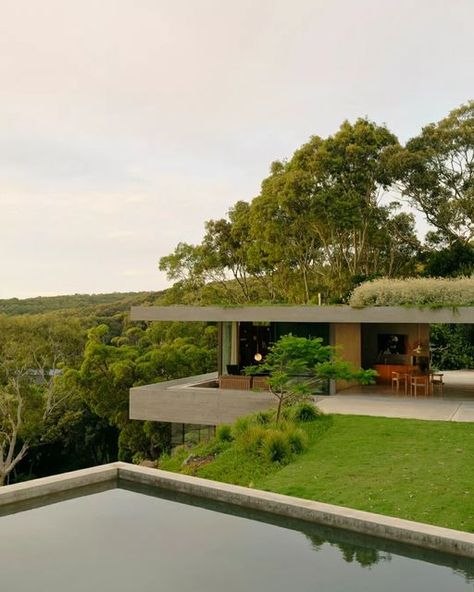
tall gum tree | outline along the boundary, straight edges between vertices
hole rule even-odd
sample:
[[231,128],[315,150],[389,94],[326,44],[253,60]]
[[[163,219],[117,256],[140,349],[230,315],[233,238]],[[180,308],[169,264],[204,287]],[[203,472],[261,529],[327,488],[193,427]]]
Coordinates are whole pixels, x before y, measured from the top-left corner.
[[406,272],[407,263],[412,261],[417,245],[413,219],[405,214],[397,214],[394,205],[383,205],[382,198],[393,183],[393,175],[384,158],[385,150],[399,146],[396,137],[386,128],[360,118],[354,123],[344,122],[336,134],[325,139],[315,137],[296,151],[290,162],[273,164],[271,175],[262,183],[262,192],[251,203],[254,235],[280,272],[290,277],[292,273],[300,289],[294,294],[286,294],[287,299],[308,302],[314,299],[315,291],[322,290],[339,299],[351,286],[354,278],[369,277],[375,274],[392,275]]
[[433,123],[425,127],[419,135],[408,141],[405,148],[391,151],[390,156],[395,175],[399,178],[399,184],[402,192],[416,208],[423,212],[427,220],[435,229],[436,236],[432,236],[438,243],[446,245],[474,243],[474,100],[450,112],[448,116],[437,123]]

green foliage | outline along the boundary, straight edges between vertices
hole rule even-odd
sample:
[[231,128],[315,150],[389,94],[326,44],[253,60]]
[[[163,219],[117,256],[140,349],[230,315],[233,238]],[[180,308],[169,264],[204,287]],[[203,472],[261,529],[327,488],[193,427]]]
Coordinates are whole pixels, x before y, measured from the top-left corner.
[[316,420],[321,415],[321,411],[313,404],[307,402],[303,402],[294,406],[290,408],[291,414],[292,419],[297,422],[308,422]]
[[49,319],[33,317],[11,318],[3,316],[0,319],[0,486],[4,483],[33,447],[43,439],[50,440],[56,430],[56,425],[67,412],[66,404],[70,396],[64,387],[61,375],[66,364],[75,365],[78,361],[80,349],[83,343],[77,322],[71,320],[53,324]]
[[337,357],[337,349],[332,346],[323,345],[322,338],[309,339],[289,334],[281,337],[269,350],[264,362],[258,366],[251,366],[244,369],[248,375],[267,374],[270,391],[278,400],[278,406],[276,416],[276,422],[278,423],[284,405],[297,403],[310,396],[323,380],[336,379],[355,380],[363,384],[370,384],[374,382],[377,373],[372,370],[356,369],[349,363]]
[[262,182],[261,193],[249,203],[239,201],[230,210],[227,218],[207,222],[203,240],[199,245],[178,244],[174,253],[160,260],[160,268],[175,282],[174,297],[180,302],[235,304],[254,302],[276,302],[307,303],[316,301],[320,292],[329,300],[340,301],[354,285],[355,278],[366,278],[381,274],[403,276],[414,271],[415,256],[419,247],[412,216],[398,211],[398,204],[381,205],[380,195],[395,179],[384,155],[389,148],[398,148],[398,141],[387,128],[359,118],[355,123],[344,122],[335,134],[325,139],[314,136],[287,161],[272,163],[270,175]]
[[[305,432],[301,428],[290,426],[285,430],[284,434],[286,438],[291,452],[296,455],[300,454],[306,450],[308,446],[308,438]],[[310,420],[304,419],[305,422]]]
[[255,422],[262,425],[266,425],[272,423],[275,419],[275,414],[273,410],[268,410],[270,411],[261,411],[256,413],[255,416]]
[[[130,324],[127,318],[130,305],[143,302],[151,296],[138,294],[124,299],[113,298],[107,303],[89,305],[85,299],[83,309],[58,310],[44,315],[25,314],[20,317],[0,316],[0,405],[0,432],[10,430],[9,418],[15,416],[21,404],[21,422],[12,441],[15,463],[8,466],[8,477],[13,480],[45,475],[121,459],[155,459],[170,446],[170,425],[156,422],[129,422],[128,417],[129,387],[215,370],[217,333],[216,326],[202,323],[172,323]],[[23,377],[15,385],[9,384],[7,373]],[[6,478],[6,468],[2,468],[0,459],[0,481]],[[60,306],[56,300],[50,307]]]
[[400,179],[404,193],[418,209],[424,213],[428,222],[435,228],[438,241],[449,245],[455,242],[468,243],[474,240],[474,100],[454,110],[446,117],[437,123],[426,126],[418,136],[410,140],[404,149],[395,150],[392,159],[395,175]]
[[34,315],[55,312],[61,312],[68,311],[73,314],[79,314],[83,317],[89,314],[103,311],[111,305],[118,306],[122,312],[128,312],[132,304],[141,304],[147,302],[153,302],[164,293],[160,292],[118,293],[106,294],[80,294],[57,296],[43,297],[41,296],[32,298],[24,299],[13,298],[0,300],[0,314],[5,314],[9,316],[22,315]]
[[385,279],[375,280],[361,285],[354,290],[350,300],[350,305],[356,308],[361,308],[367,306],[406,306],[429,307],[446,307],[453,308],[474,306],[474,276],[470,278],[412,278],[404,280]]
[[474,245],[455,241],[454,243],[445,248],[435,250],[431,250],[427,253],[423,271],[424,275],[432,277],[449,277],[474,276]]
[[252,416],[244,416],[246,417],[241,417],[236,420],[232,426],[232,433],[235,439],[242,437],[248,430],[252,422]]
[[276,429],[272,430],[267,430],[265,436],[263,447],[264,453],[271,462],[283,464],[289,462],[291,455],[291,450],[290,441],[287,433],[286,433]]
[[[287,160],[273,163],[268,177],[263,180],[260,193],[250,202],[238,201],[224,219],[207,221],[203,240],[197,245],[179,244],[174,253],[161,259],[160,266],[176,284],[166,295],[167,302],[207,304],[284,303],[315,303],[320,295],[326,303],[346,302],[351,290],[361,282],[382,277],[403,278],[419,274],[448,277],[471,274],[473,269],[474,211],[474,101],[456,109],[440,122],[427,126],[403,147],[388,129],[366,119],[343,123],[334,134],[325,138],[314,135]],[[426,222],[435,230],[428,233],[423,248],[418,238],[413,215],[403,212],[399,203],[404,197],[424,214]],[[398,189],[400,200],[390,201],[392,189]]]
[[474,325],[458,325],[438,324],[430,326],[430,339],[431,361],[433,367],[443,370],[474,369]]
[[[273,410],[266,412],[260,412],[239,419],[231,427],[232,441],[224,440],[218,432],[215,438],[209,442],[192,448],[186,447],[176,449],[171,456],[160,457],[160,469],[196,474],[200,476],[249,485],[262,476],[276,470],[280,466],[289,462],[307,449],[310,440],[316,438],[325,431],[330,423],[330,418],[322,415],[316,415],[315,421],[311,421],[307,415],[301,420],[291,417],[282,422],[275,423],[275,413]],[[183,466],[183,461],[191,455],[198,457],[214,457],[208,463],[196,469],[189,465]],[[229,431],[225,429],[226,437]],[[311,439],[307,434],[311,432]]]
[[234,438],[233,434],[232,433],[232,428],[230,425],[226,424],[222,424],[217,427],[216,432],[216,439],[221,442],[231,442]]
[[240,445],[246,453],[256,454],[260,454],[265,443],[268,432],[268,426],[264,426],[260,424],[261,425],[250,425],[245,433],[240,439]]
[[154,459],[170,450],[171,442],[171,423],[154,422],[128,421],[120,431],[119,440],[118,460],[129,462],[135,462],[139,457],[140,460],[149,459]]

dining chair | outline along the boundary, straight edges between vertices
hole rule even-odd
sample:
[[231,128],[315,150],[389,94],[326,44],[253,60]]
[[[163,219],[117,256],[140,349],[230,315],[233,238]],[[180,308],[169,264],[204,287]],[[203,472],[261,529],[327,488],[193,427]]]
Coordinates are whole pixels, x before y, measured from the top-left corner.
[[400,373],[396,371],[392,371],[391,384],[391,391],[396,390],[397,394],[399,392],[400,384],[401,378],[402,380],[402,376]]
[[429,395],[430,387],[430,377],[427,375],[412,375],[410,382],[410,393],[416,398],[418,393],[418,388],[423,389],[423,393],[425,396]]
[[442,373],[431,373],[430,377],[430,381],[433,389],[434,390],[435,386],[439,388],[440,395],[443,396],[444,392],[444,383],[443,378],[444,374]]

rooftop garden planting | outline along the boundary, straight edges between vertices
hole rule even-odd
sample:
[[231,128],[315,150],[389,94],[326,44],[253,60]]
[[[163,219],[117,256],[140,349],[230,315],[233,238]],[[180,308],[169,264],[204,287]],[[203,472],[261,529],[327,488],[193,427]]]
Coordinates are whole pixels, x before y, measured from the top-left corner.
[[353,292],[349,302],[352,307],[359,308],[370,306],[407,306],[437,308],[446,307],[453,308],[474,306],[474,275],[473,277],[451,278],[420,278],[398,279],[380,279],[364,283],[357,287]]

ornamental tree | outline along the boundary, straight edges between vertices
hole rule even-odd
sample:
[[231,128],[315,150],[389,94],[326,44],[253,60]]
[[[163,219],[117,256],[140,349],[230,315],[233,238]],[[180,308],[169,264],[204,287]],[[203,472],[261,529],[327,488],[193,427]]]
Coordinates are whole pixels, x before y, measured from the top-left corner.
[[311,394],[317,386],[327,379],[339,379],[356,381],[362,384],[373,384],[377,375],[376,370],[364,370],[355,368],[352,364],[342,359],[338,354],[338,347],[323,345],[323,340],[319,338],[310,339],[289,334],[282,337],[272,346],[263,363],[258,366],[250,366],[244,369],[247,375],[269,374],[268,382],[270,391],[278,400],[276,422],[280,419],[282,407],[287,404],[297,402]]

